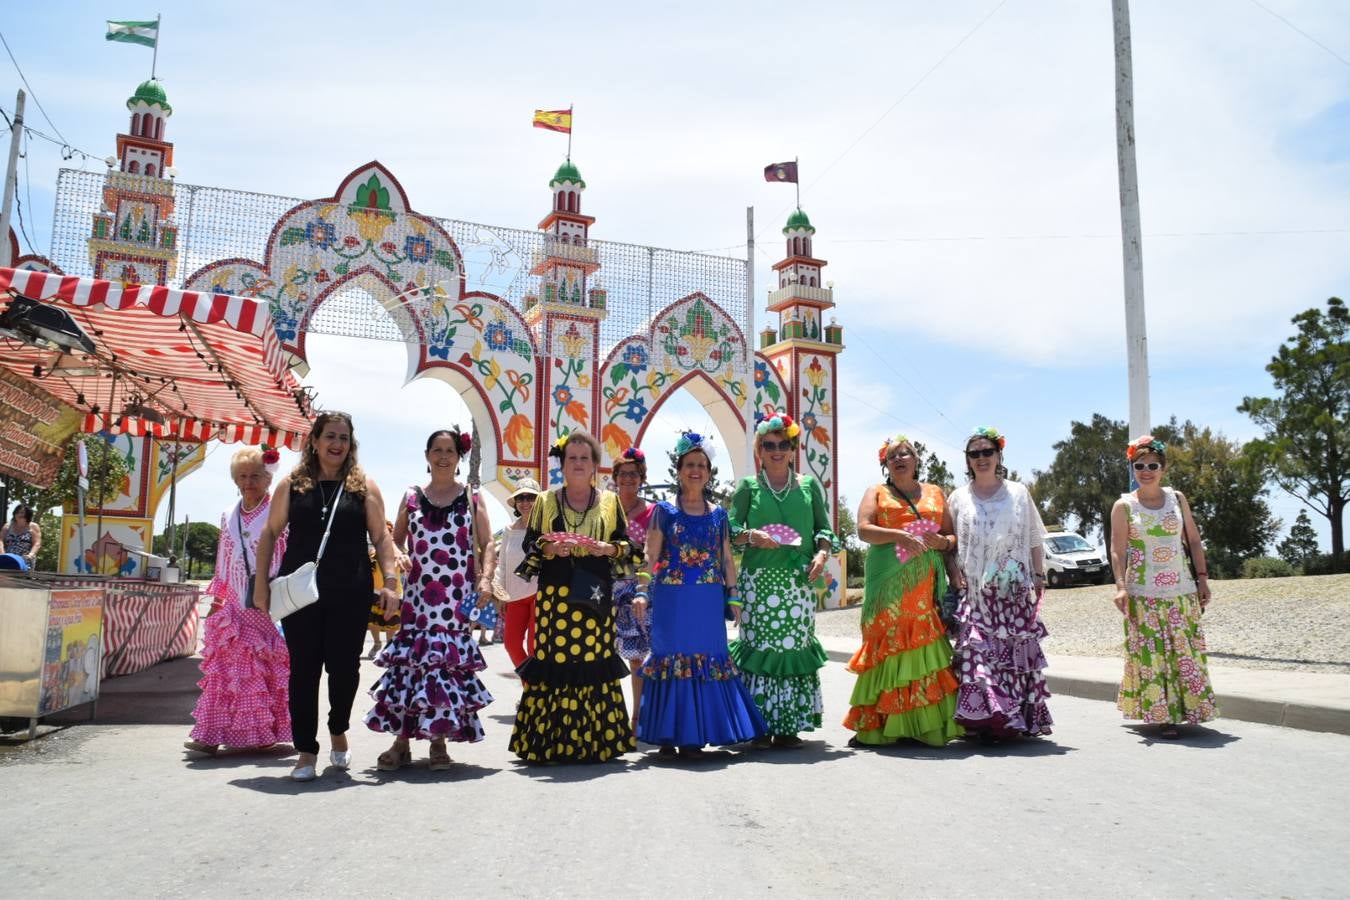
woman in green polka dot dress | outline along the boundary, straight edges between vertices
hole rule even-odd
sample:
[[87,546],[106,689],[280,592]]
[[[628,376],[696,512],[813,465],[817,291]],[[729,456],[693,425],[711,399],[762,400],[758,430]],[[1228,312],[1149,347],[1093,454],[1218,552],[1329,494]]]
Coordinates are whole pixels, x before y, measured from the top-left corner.
[[509,749],[529,763],[601,762],[637,748],[620,684],[631,673],[616,651],[611,592],[614,578],[633,574],[642,556],[627,538],[627,523],[616,494],[594,488],[594,480],[601,448],[591,435],[575,432],[557,442],[549,455],[562,458],[563,487],[540,495],[531,514],[524,539],[525,559],[516,571],[522,578],[538,578],[535,614],[535,653],[516,669],[525,687],[516,717]]
[[[829,555],[838,547],[822,488],[813,477],[796,475],[792,465],[801,428],[787,415],[778,414],[758,424],[756,431],[756,453],[761,473],[739,481],[728,506],[734,544],[745,547],[740,570],[741,617],[739,639],[730,643],[731,654],[767,723],[770,736],[755,742],[759,746],[800,747],[799,733],[816,729],[823,719],[819,670],[828,659],[815,634],[815,594],[810,583],[820,578]],[[770,526],[786,526],[796,533],[796,539]]]

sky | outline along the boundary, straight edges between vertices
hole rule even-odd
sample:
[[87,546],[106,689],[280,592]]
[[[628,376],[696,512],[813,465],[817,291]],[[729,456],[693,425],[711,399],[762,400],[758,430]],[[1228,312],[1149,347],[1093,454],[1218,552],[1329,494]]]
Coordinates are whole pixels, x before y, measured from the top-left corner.
[[[330,4],[321,15],[304,5],[159,1],[163,24],[157,72],[175,110],[166,127],[181,181],[299,197],[326,197],[351,169],[377,158],[399,178],[416,209],[434,215],[531,229],[550,203],[546,182],[563,157],[565,137],[528,127],[533,109],[576,106],[573,157],[589,185],[584,200],[595,238],[744,256],[746,206],[756,209],[756,285],[769,284],[793,190],[761,179],[765,164],[799,157],[803,200],[846,333],[839,380],[841,490],[853,507],[877,476],[874,451],[882,436],[901,431],[935,449],[956,471],[964,439],[976,425],[997,425],[1008,437],[1006,463],[1024,474],[1047,466],[1073,420],[1128,417],[1110,3],[975,0],[808,3],[556,4]],[[1244,396],[1272,392],[1265,366],[1300,311],[1348,293],[1350,224],[1350,18],[1335,0],[1136,0],[1131,7],[1152,420],[1189,419],[1241,441],[1259,432],[1236,408]],[[105,17],[151,18],[150,9],[67,3],[22,5],[5,15],[0,28],[30,87],[28,123],[91,155],[95,172],[126,125],[125,99],[150,70],[149,49],[104,41]],[[468,414],[443,382],[403,384],[404,352],[396,343],[312,336],[308,384],[356,415],[363,462],[390,495],[421,477],[424,435]],[[62,149],[33,139],[20,166],[20,196],[32,245],[47,253],[57,176]],[[233,497],[223,445],[181,489],[177,514],[216,521]],[[687,396],[666,405],[649,453],[671,444],[676,426],[709,427],[700,407]],[[0,106],[10,115],[20,76],[0,57]],[[1287,528],[1303,504],[1277,490],[1269,502]]]

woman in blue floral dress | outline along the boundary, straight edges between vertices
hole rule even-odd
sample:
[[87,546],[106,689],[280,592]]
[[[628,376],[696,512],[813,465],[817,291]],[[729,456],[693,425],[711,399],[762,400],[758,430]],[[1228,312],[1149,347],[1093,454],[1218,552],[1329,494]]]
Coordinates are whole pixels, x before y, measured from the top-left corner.
[[[765,734],[766,725],[729,654],[723,613],[728,601],[737,615],[741,601],[727,592],[735,589],[736,577],[727,512],[709,501],[705,492],[713,473],[705,439],[695,433],[684,433],[675,448],[679,491],[674,502],[664,501],[657,505],[647,532],[647,559],[651,561],[651,653],[640,671],[644,680],[637,730],[639,740],[659,745],[663,754],[697,759],[706,744],[730,744],[752,740]],[[645,616],[648,599],[640,592],[634,602],[636,614]]]

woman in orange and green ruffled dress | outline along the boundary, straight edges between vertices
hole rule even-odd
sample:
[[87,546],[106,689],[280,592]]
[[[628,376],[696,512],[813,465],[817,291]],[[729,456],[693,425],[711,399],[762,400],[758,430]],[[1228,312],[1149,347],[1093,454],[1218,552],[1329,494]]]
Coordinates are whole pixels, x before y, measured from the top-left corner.
[[[939,747],[964,733],[954,719],[958,682],[951,671],[952,649],[940,618],[940,599],[947,589],[944,554],[956,545],[949,523],[945,523],[945,501],[940,487],[918,481],[919,460],[913,444],[903,436],[887,439],[877,454],[888,480],[866,493],[857,516],[859,538],[868,543],[862,618],[862,645],[849,662],[849,670],[858,675],[844,726],[857,733],[851,744],[875,746],[911,739]],[[896,547],[902,548],[908,559],[901,563]]]

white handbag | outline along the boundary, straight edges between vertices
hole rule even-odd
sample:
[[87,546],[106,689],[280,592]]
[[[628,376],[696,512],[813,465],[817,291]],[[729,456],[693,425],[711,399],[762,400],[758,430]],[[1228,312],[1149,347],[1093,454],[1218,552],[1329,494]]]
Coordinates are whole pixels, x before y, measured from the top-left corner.
[[304,564],[291,573],[270,580],[270,595],[269,613],[272,618],[278,621],[316,602],[319,597],[317,582],[317,564],[322,557],[345,485],[340,485],[315,560]]

